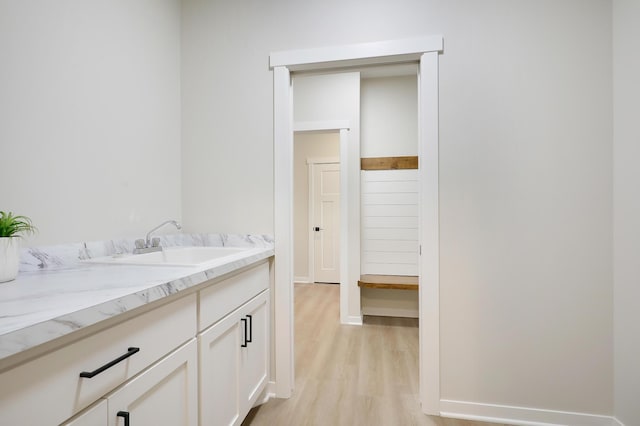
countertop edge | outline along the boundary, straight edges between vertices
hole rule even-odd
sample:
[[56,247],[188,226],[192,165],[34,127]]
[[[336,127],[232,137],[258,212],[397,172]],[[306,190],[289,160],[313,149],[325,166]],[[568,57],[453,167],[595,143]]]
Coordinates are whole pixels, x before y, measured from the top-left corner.
[[250,249],[250,254],[195,273],[188,272],[182,277],[148,287],[114,299],[100,302],[95,305],[59,316],[30,326],[6,333],[0,336],[0,371],[7,369],[13,364],[12,359],[20,357],[31,350],[91,327],[144,306],[175,295],[209,281],[249,266],[274,256],[274,248]]

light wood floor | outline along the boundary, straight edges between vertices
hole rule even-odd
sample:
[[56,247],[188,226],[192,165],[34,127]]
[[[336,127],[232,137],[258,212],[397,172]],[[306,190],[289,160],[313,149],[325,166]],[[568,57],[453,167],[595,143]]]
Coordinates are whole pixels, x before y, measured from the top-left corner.
[[295,284],[295,387],[292,397],[288,399],[272,399],[265,404],[252,410],[243,425],[296,426],[300,425],[335,426],[345,425],[388,426],[420,425],[435,426],[498,426],[494,424],[427,416],[421,413],[418,397],[418,319],[379,317],[365,317],[363,327],[339,325],[339,286],[328,284]]

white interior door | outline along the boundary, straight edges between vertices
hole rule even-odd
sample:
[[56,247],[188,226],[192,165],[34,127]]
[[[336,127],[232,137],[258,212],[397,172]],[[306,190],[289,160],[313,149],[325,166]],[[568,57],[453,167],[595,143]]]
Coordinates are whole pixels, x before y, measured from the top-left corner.
[[312,223],[314,267],[314,282],[336,283],[340,282],[340,185],[340,167],[338,163],[329,163],[313,165],[312,178],[312,212],[313,218]]

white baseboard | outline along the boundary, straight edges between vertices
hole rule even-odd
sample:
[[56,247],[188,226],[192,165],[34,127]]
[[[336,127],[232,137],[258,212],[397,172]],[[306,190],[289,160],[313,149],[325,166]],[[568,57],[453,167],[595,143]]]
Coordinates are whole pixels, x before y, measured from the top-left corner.
[[346,321],[346,322],[342,324],[349,325],[359,325],[359,326],[363,325],[362,316],[347,316]]
[[612,426],[625,426],[622,422],[615,417],[613,417]]
[[413,318],[419,318],[419,311],[411,309],[390,308],[384,307],[372,307],[368,306],[362,308],[363,315],[382,316],[394,317]]
[[522,426],[548,426],[569,425],[592,426],[610,426],[615,425],[613,417],[608,416],[574,412],[569,412],[521,407],[509,406],[450,400],[440,400],[440,412],[441,416],[461,419],[508,424]]
[[264,390],[254,405],[255,406],[261,405],[267,403],[271,398],[275,398],[276,397],[275,392],[276,387],[275,386],[275,382],[269,381],[266,385]]
[[307,275],[306,277],[300,276],[294,276],[294,282],[297,283],[311,283],[310,279]]
[[254,407],[267,403],[270,399],[275,397],[275,382],[270,381],[266,383],[266,384],[264,389],[258,397],[256,401],[253,406]]
[[276,383],[273,381],[269,381],[266,386],[265,391],[267,397],[270,398],[274,398],[276,395],[276,391],[275,393],[276,387]]

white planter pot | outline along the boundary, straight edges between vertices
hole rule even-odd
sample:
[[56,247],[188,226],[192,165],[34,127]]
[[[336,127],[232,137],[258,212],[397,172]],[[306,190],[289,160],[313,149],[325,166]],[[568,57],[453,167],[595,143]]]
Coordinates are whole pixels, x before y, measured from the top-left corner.
[[0,283],[13,280],[15,279],[18,273],[19,261],[19,237],[0,237]]

